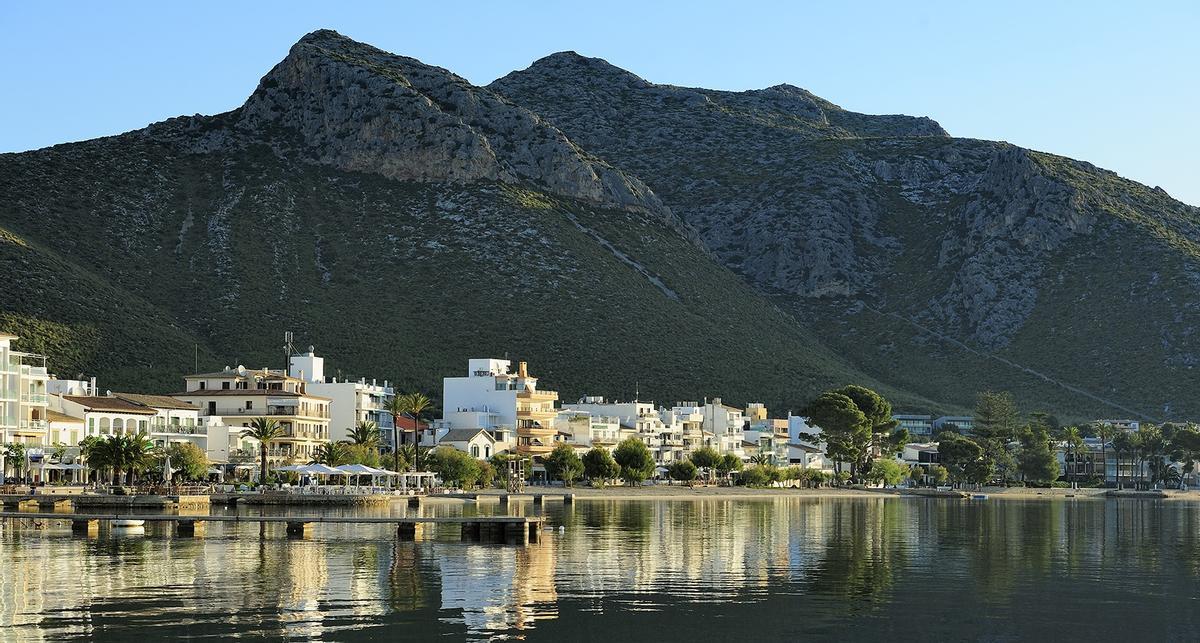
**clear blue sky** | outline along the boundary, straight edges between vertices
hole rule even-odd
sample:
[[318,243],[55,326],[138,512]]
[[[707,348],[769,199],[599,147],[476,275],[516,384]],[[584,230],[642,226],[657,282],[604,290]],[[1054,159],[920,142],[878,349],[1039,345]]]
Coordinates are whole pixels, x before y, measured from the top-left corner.
[[1200,2],[930,2],[901,7],[899,2],[623,2],[432,2],[4,2],[0,9],[0,75],[6,88],[0,106],[0,151],[17,151],[127,131],[177,114],[212,114],[236,107],[303,33],[322,27],[450,69],[480,85],[549,53],[569,49],[604,58],[655,82],[738,90],[791,82],[856,112],[930,115],[956,136],[996,139],[1086,160],[1152,186],[1159,185],[1184,202],[1200,203]]

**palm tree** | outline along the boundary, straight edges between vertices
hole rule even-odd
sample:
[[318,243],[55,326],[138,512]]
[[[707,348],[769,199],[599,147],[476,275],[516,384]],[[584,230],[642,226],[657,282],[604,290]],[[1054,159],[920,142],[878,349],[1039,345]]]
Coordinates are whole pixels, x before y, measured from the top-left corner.
[[346,443],[330,441],[319,446],[309,464],[322,464],[332,467],[336,467],[346,463],[348,458]]
[[1095,431],[1100,440],[1101,444],[1103,468],[1102,474],[1104,485],[1107,486],[1107,443],[1112,434],[1112,425],[1104,422],[1097,422],[1095,425]]
[[258,416],[251,421],[246,436],[255,439],[260,442],[261,473],[260,482],[265,482],[268,475],[268,466],[267,457],[269,445],[284,435],[284,430],[277,420]]
[[360,445],[373,448],[378,448],[380,441],[380,431],[378,425],[374,421],[366,420],[358,422],[354,428],[349,433],[349,439],[352,444]]
[[120,436],[119,450],[122,463],[129,476],[129,485],[134,484],[136,475],[144,471],[154,463],[154,444],[145,433],[140,432],[134,435]]
[[1064,438],[1067,454],[1070,458],[1070,480],[1072,483],[1077,482],[1079,451],[1084,444],[1081,433],[1077,427],[1071,426],[1064,429]]
[[770,457],[766,454],[762,453],[758,453],[750,457],[750,462],[755,465],[765,465],[770,464]]
[[393,421],[393,467],[398,473],[400,469],[399,418],[407,412],[407,404],[405,400],[406,396],[396,395],[389,399],[384,409],[391,417]]
[[432,405],[431,400],[421,392],[415,392],[402,396],[404,412],[414,420],[414,439],[413,441],[414,449],[413,471],[420,471],[420,418]]

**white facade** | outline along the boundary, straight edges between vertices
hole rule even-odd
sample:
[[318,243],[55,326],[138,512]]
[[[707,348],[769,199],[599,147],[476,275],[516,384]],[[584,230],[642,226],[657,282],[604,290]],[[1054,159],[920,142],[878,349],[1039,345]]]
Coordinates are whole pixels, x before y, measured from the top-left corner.
[[385,409],[396,393],[388,381],[379,384],[377,380],[340,381],[336,378],[326,378],[324,374],[324,359],[315,355],[311,347],[308,352],[290,357],[289,376],[307,381],[307,390],[312,394],[330,398],[330,440],[337,441],[348,439],[350,432],[360,421],[372,421],[379,427],[384,447],[389,448],[395,443],[393,419]]
[[[47,417],[48,403],[46,384],[49,379],[45,356],[14,350],[11,345],[19,336],[0,333],[0,444],[18,442],[33,446],[43,446],[47,444],[48,421]],[[0,467],[3,458],[0,454]]]
[[503,442],[503,437],[511,435],[516,439],[515,450],[525,455],[539,456],[547,454],[553,447],[555,432],[553,421],[556,414],[557,393],[537,388],[537,378],[529,376],[524,362],[520,362],[517,374],[510,373],[511,362],[506,359],[469,359],[467,377],[444,377],[443,388],[442,420],[435,425],[442,429],[484,429]]
[[611,450],[617,445],[622,438],[621,428],[619,419],[615,417],[595,415],[590,412],[566,409],[559,412],[554,422],[554,426],[559,433],[565,435],[568,442],[582,449],[588,449],[598,446]]
[[485,429],[440,429],[435,431],[436,445],[440,447],[451,447],[464,452],[477,459],[486,460],[499,452],[496,447],[496,439]]
[[[684,428],[681,422],[668,424],[652,402],[635,401],[631,402],[608,402],[600,397],[586,397],[578,403],[568,406],[563,410],[588,414],[592,416],[614,418],[620,423],[619,438],[634,435],[643,441],[654,457],[657,464],[664,465],[685,457],[683,438]],[[668,414],[667,419],[674,422],[675,416]]]

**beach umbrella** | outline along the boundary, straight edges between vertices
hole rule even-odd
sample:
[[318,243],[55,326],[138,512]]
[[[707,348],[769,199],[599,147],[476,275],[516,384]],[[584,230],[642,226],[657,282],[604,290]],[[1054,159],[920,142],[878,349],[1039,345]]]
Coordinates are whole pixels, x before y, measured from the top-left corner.
[[164,460],[162,475],[164,482],[171,482],[173,477],[173,472],[171,466],[170,456],[168,454]]

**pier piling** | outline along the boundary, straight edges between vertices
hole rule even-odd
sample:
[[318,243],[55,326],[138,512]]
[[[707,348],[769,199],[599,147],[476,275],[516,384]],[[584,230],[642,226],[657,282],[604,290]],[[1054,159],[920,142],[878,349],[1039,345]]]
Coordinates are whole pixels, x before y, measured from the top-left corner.
[[301,539],[311,537],[311,523],[307,522],[287,522],[286,529],[287,536],[290,538],[297,538]]
[[99,532],[99,520],[93,519],[83,519],[81,520],[72,520],[72,533],[79,535],[93,535]]
[[424,537],[424,525],[419,523],[399,523],[398,528],[398,538],[402,541],[415,541]]
[[205,531],[206,522],[202,520],[182,520],[177,523],[177,535],[181,537],[192,537],[203,536]]

